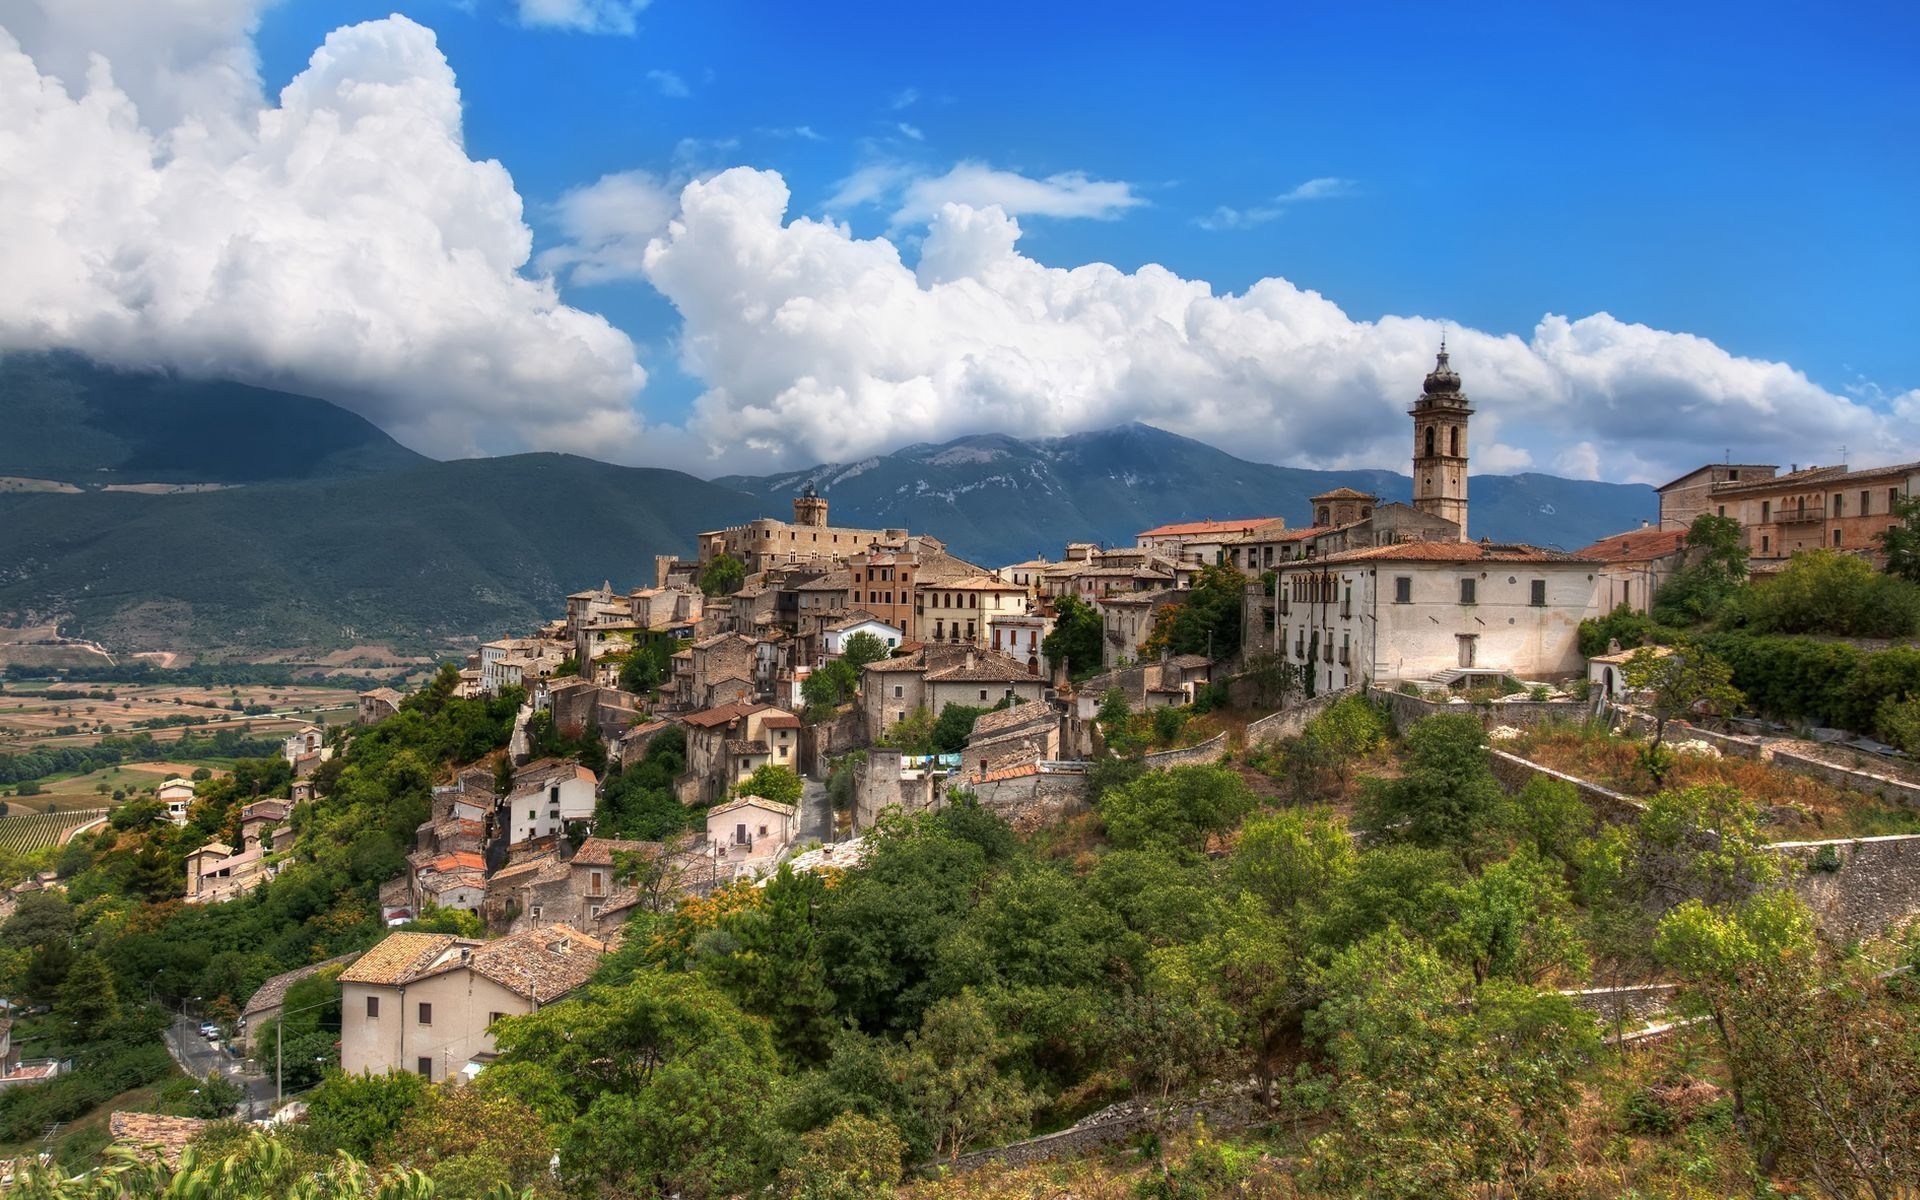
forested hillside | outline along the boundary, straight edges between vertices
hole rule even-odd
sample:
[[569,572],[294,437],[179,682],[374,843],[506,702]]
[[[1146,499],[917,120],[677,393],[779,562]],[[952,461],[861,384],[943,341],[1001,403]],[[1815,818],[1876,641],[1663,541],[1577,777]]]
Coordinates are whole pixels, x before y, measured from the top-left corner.
[[[936,812],[883,818],[862,865],[642,905],[584,993],[496,1025],[501,1055],[470,1087],[444,1092],[411,1077],[329,1077],[307,1095],[309,1119],[258,1145],[216,1130],[206,1152],[245,1155],[244,1197],[267,1197],[347,1153],[451,1198],[505,1186],[535,1196],[741,1196],[1028,1195],[1026,1174],[895,1184],[908,1169],[1068,1124],[1111,1103],[1212,1095],[1217,1132],[1171,1117],[1150,1151],[1066,1165],[1093,1195],[1377,1197],[1802,1194],[1894,1196],[1920,1165],[1920,1079],[1877,1067],[1920,1054],[1920,999],[1897,968],[1915,956],[1911,943],[1825,943],[1789,883],[1792,865],[1766,848],[1763,813],[1733,788],[1677,782],[1626,824],[1607,824],[1568,785],[1542,779],[1513,795],[1492,775],[1481,720],[1450,713],[1397,732],[1369,701],[1341,699],[1291,740],[1220,765],[1144,771],[1137,752],[1169,731],[1109,698],[1099,718],[1106,742],[1129,752],[1096,765],[1091,812],[1025,836],[964,798]],[[74,1006],[73,971],[138,1018],[140,995],[237,1005],[266,973],[367,944],[378,934],[371,888],[395,871],[437,771],[499,745],[512,705],[451,700],[446,679],[352,742],[296,822],[299,837],[281,875],[247,900],[193,910],[170,902],[180,847],[225,832],[241,797],[285,782],[273,765],[243,772],[177,836],[137,813],[61,856],[70,892],[0,926],[22,993]],[[1566,990],[1649,978],[1679,982],[1681,1011],[1710,1018],[1626,1055],[1605,1040],[1636,1023],[1598,1019]],[[50,1118],[48,1088],[0,1093],[0,1134]],[[298,1031],[303,1054],[326,1046],[325,1021]],[[1802,1102],[1814,1085],[1831,1098],[1824,1111]],[[137,1021],[115,1036],[139,1045]]]

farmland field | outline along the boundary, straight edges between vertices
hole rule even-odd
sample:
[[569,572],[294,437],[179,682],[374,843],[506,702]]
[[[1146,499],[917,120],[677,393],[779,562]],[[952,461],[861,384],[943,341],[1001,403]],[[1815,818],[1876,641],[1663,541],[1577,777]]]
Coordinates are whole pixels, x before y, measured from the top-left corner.
[[0,816],[0,852],[18,855],[61,843],[67,832],[92,821],[105,814],[105,808],[96,809]]
[[[70,685],[12,681],[0,687],[0,752],[92,745],[108,732],[123,734],[146,730],[162,743],[179,738],[180,726],[145,727],[142,722],[189,717],[205,718],[207,724],[194,726],[195,732],[208,733],[235,727],[253,737],[285,735],[308,723],[342,724],[353,721],[356,710],[354,693],[340,689],[295,685],[238,687],[132,686],[98,683]],[[264,710],[251,715],[231,709],[235,703]],[[64,691],[61,699],[42,695],[51,688]]]

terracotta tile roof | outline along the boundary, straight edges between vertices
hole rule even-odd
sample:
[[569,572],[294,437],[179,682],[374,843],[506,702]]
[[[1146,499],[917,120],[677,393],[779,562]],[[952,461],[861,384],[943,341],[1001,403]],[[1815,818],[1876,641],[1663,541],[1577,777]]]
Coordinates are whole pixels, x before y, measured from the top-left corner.
[[743,717],[773,707],[768,705],[751,702],[735,702],[689,714],[681,719],[684,723],[700,728],[716,728],[726,726]]
[[987,651],[980,651],[971,666],[965,662],[928,672],[925,679],[929,682],[985,682],[1038,681],[1037,677],[1028,675],[1025,665],[1005,655]]
[[781,712],[780,713],[763,718],[761,722],[762,727],[778,729],[782,728],[795,729],[802,728],[803,724],[799,717],[791,713]]
[[551,854],[505,867],[493,873],[489,883],[496,885],[517,881],[521,876],[536,874],[553,861]]
[[118,1111],[111,1114],[109,1120],[110,1135],[115,1142],[137,1149],[144,1160],[155,1155],[169,1166],[177,1165],[182,1152],[193,1138],[216,1122],[206,1120],[157,1114]]
[[242,1017],[250,1017],[258,1013],[281,1005],[287,991],[292,984],[309,977],[331,966],[344,965],[352,961],[356,955],[347,954],[278,974],[267,979],[257,988],[242,1011]]
[[1315,560],[1300,560],[1286,564],[1288,568],[1318,564],[1335,564],[1358,561],[1457,562],[1514,562],[1591,564],[1596,561],[1585,557],[1522,544],[1496,544],[1450,541],[1426,541],[1362,548],[1337,552]]
[[767,742],[763,740],[727,739],[725,743],[726,752],[731,755],[740,756],[749,756],[770,755],[770,750]]
[[925,669],[925,661],[922,653],[917,652],[903,656],[880,660],[869,664],[862,668],[864,672],[884,673],[921,671]]
[[993,736],[996,732],[1014,729],[1029,723],[1057,720],[1057,715],[1051,705],[1040,699],[1017,704],[1003,710],[982,714],[976,721],[971,735],[975,739],[983,739]]
[[564,924],[554,924],[491,941],[475,948],[467,964],[474,973],[491,980],[522,997],[542,1003],[553,1001],[582,986],[599,966],[600,957],[607,951],[604,943]]
[[1174,655],[1168,660],[1167,665],[1183,668],[1206,667],[1211,666],[1211,661],[1204,656],[1195,654]]
[[403,694],[387,686],[360,693],[361,698],[382,700],[397,705],[403,700]]
[[1579,551],[1580,555],[1611,563],[1644,562],[1674,554],[1683,548],[1687,534],[1685,530],[1666,530],[1647,528],[1633,530],[1603,539]]
[[707,815],[710,818],[717,815],[721,815],[749,806],[787,816],[793,816],[796,811],[794,806],[756,796],[749,795],[740,797],[722,805],[709,809]]
[[1039,774],[1039,764],[1035,762],[998,770],[989,771],[973,778],[975,782],[988,783],[1035,775]]
[[1376,500],[1378,496],[1349,487],[1343,486],[1309,497],[1313,502],[1325,499],[1347,499]]
[[430,864],[432,870],[441,872],[458,871],[485,871],[485,860],[480,854],[473,852],[454,852],[441,855],[433,859]]
[[590,837],[582,843],[571,861],[574,865],[612,867],[615,854],[632,852],[657,853],[663,850],[662,843],[634,840]]
[[1170,523],[1143,531],[1137,536],[1146,537],[1211,535],[1243,532],[1276,519],[1271,517],[1222,520],[1206,520]]
[[428,970],[438,958],[461,942],[451,935],[401,932],[391,934],[364,954],[340,976],[341,982],[395,986],[407,983]]
[[438,895],[463,888],[484,889],[487,881],[484,871],[457,870],[438,874],[421,881],[420,887],[423,892]]

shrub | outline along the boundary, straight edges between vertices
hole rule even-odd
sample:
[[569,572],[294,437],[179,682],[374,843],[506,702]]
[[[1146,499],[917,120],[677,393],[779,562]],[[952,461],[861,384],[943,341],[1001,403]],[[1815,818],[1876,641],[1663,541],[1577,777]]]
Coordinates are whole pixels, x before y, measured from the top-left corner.
[[1838,872],[1843,864],[1837,849],[1831,845],[1824,845],[1819,848],[1808,863],[1808,871],[1831,874]]

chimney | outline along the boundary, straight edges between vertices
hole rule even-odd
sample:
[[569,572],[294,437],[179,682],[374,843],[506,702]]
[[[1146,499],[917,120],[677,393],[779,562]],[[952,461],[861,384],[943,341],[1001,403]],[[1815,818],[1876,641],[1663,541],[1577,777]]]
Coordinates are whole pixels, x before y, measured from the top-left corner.
[[1650,524],[1649,520],[1643,519],[1640,528],[1644,529],[1649,528]]
[[976,656],[973,649],[969,648],[966,652],[964,662],[965,667],[968,669],[974,668],[976,664]]

